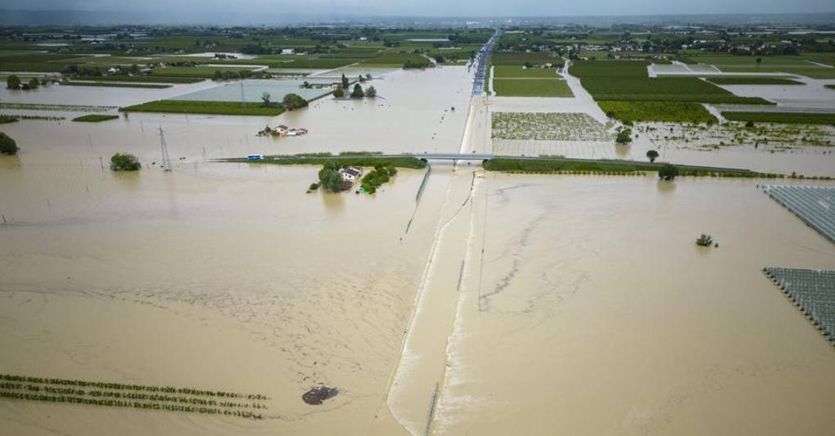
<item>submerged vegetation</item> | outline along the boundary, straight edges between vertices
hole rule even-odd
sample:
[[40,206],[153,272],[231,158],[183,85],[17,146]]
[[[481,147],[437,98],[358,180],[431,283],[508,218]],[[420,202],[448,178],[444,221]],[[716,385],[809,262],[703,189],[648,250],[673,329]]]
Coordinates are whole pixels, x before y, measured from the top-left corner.
[[141,168],[141,164],[135,155],[125,153],[115,153],[111,158],[111,162],[110,166],[111,170],[116,171],[137,171]]
[[642,175],[648,173],[658,172],[662,178],[672,173],[679,176],[715,177],[768,178],[779,178],[790,177],[777,174],[756,172],[744,169],[683,165],[674,166],[666,163],[656,163],[622,160],[609,160],[575,159],[551,156],[545,156],[537,158],[497,158],[486,160],[483,167],[489,171],[499,171],[511,173],[566,174],[577,175]]
[[99,122],[111,120],[120,118],[117,115],[88,114],[90,115],[85,115],[77,117],[72,119],[72,121],[77,122]]
[[664,163],[658,170],[658,175],[660,179],[667,181],[671,181],[675,179],[679,175],[679,171],[678,167],[668,163]]
[[129,408],[217,415],[232,416],[255,419],[262,419],[260,410],[268,408],[262,403],[269,398],[260,394],[245,394],[230,392],[160,386],[143,385],[23,376],[0,374],[0,398],[46,402]]
[[696,240],[696,245],[703,247],[709,247],[715,244],[711,236],[707,234],[701,234]]
[[16,141],[3,132],[0,132],[0,154],[11,155],[16,155],[19,149],[17,145]]
[[602,124],[586,113],[533,113],[493,112],[492,117],[492,137],[496,139],[511,140],[538,140],[561,141],[577,140],[584,141],[610,141],[611,137]]
[[716,118],[707,111],[702,104],[691,102],[668,102],[646,101],[601,101],[597,103],[610,118],[615,118],[621,121],[642,122],[646,121],[704,123],[711,123],[716,122]]

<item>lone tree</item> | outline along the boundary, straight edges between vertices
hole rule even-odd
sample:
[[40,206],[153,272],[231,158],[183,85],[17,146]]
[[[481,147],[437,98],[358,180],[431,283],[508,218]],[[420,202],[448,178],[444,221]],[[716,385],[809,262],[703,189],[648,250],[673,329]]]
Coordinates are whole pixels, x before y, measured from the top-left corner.
[[284,107],[288,110],[293,110],[299,108],[306,107],[308,104],[307,100],[297,94],[292,93],[285,95],[283,99],[283,103]]
[[266,92],[263,92],[261,99],[263,101],[263,105],[266,107],[270,106],[271,102],[271,97],[270,93]]
[[377,93],[376,89],[374,86],[370,86],[366,91],[365,93],[366,97],[373,98],[375,98]]
[[650,162],[652,163],[659,157],[659,153],[655,150],[651,150],[647,151],[646,155]]
[[341,79],[343,89],[347,89],[349,86],[349,81],[343,72]]
[[16,143],[16,141],[4,133],[0,131],[0,154],[15,155],[19,149]]
[[115,153],[111,158],[111,163],[110,168],[114,171],[136,171],[140,169],[141,165],[136,156],[131,154],[123,153]]
[[351,95],[352,98],[363,98],[365,94],[362,87],[358,82],[354,87],[352,92]]
[[679,173],[678,168],[670,164],[665,164],[661,166],[658,172],[659,178],[665,181],[670,181],[674,180]]
[[20,89],[21,83],[20,78],[16,75],[10,75],[7,79],[7,89]]
[[333,95],[333,96],[337,98],[341,98],[344,97],[344,91],[342,87],[338,87],[334,90]]
[[617,134],[616,138],[616,142],[617,144],[621,144],[623,145],[628,144],[632,141],[631,134],[631,129],[623,129]]

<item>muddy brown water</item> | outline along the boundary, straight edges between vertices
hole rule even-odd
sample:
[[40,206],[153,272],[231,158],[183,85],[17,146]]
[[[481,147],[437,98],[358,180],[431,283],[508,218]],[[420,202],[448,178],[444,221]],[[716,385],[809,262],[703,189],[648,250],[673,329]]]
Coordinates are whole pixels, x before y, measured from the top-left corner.
[[[418,208],[414,200],[424,172],[404,169],[375,196],[304,193],[317,168],[210,163],[203,158],[329,150],[440,151],[490,150],[487,113],[480,99],[468,116],[469,83],[464,69],[442,68],[428,73],[396,72],[374,82],[382,97],[376,103],[316,101],[310,109],[267,118],[134,114],[125,119],[98,124],[28,121],[2,126],[23,147],[20,156],[0,158],[0,212],[8,222],[0,230],[0,370],[5,373],[261,393],[270,397],[264,421],[0,400],[0,434],[283,434],[400,434],[430,432],[438,434],[553,434],[661,434],[682,433],[787,434],[800,425],[811,434],[822,434],[834,423],[825,406],[833,401],[833,351],[758,271],[763,266],[834,267],[833,247],[753,187],[756,181],[682,179],[668,185],[651,178],[486,175],[475,166],[436,165]],[[113,174],[101,165],[117,150],[136,153],[147,167],[137,174]],[[273,139],[253,136],[267,123],[309,128],[306,137]],[[319,383],[338,388],[339,395],[314,408],[303,403],[300,395]],[[175,170],[168,174],[149,164],[160,159],[157,126],[164,127]],[[721,246],[705,253],[692,242],[702,232],[711,233]],[[434,324],[419,315],[439,314]],[[461,138],[469,115],[470,131]]]

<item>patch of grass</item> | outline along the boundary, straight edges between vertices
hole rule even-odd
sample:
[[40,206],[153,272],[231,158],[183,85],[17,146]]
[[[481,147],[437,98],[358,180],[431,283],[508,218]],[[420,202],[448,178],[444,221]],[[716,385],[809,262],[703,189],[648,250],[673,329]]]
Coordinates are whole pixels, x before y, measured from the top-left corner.
[[522,78],[510,79],[493,78],[493,82],[494,90],[497,96],[543,97],[572,97],[573,94],[565,81],[560,79],[526,79]]
[[647,101],[598,101],[599,105],[603,111],[622,121],[648,121],[671,122],[691,122],[695,123],[708,122],[715,122],[716,118],[707,111],[701,104],[692,102],[669,102]]
[[[484,168],[489,171],[497,171],[515,173],[541,173],[546,174],[555,173],[580,174],[632,175],[658,171],[665,163],[658,162],[654,163],[622,160],[606,160],[572,159],[555,157],[527,158],[496,158],[487,160],[484,164]],[[785,177],[777,174],[759,173],[745,169],[676,165],[679,171],[679,176],[703,176],[726,177],[764,178],[774,178]]]
[[0,115],[0,124],[4,124],[13,123],[18,121],[20,120],[16,117],[7,115]]
[[498,65],[494,67],[494,73],[497,78],[548,78],[559,79],[555,69],[549,68],[523,68],[522,66],[510,65]]
[[252,71],[255,68],[227,67],[167,67],[163,68],[158,68],[154,69],[152,75],[176,77],[213,78],[216,71],[227,72]]
[[803,85],[803,83],[792,79],[772,77],[709,77],[708,80],[712,83],[719,85]]
[[835,84],[831,84],[833,85],[825,85],[826,88],[833,90],[835,90]]
[[400,157],[376,157],[365,154],[359,155],[346,155],[342,154],[335,156],[329,153],[318,153],[316,154],[284,155],[279,155],[265,156],[265,160],[254,161],[250,161],[245,158],[235,158],[221,160],[225,162],[231,162],[261,164],[292,165],[320,165],[327,161],[335,161],[341,166],[374,167],[378,165],[399,167],[400,168],[423,169],[428,164],[424,161],[415,157],[404,156]]
[[596,77],[600,77],[613,78],[611,77],[624,78],[630,77],[637,78],[648,78],[647,67],[649,63],[644,61],[576,61],[571,64],[570,70],[571,74],[582,79]]
[[747,121],[757,122],[795,124],[831,124],[835,125],[835,113],[798,113],[776,112],[723,112],[722,114],[727,120],[748,122]]
[[61,84],[64,86],[74,86],[97,87],[129,88],[159,89],[169,88],[172,85],[150,84],[128,83],[119,83],[97,82],[79,82],[73,81],[71,82],[65,82]]
[[426,63],[427,59],[417,54],[393,52],[385,52],[375,57],[366,59],[362,62],[362,65],[372,65],[377,66],[386,65],[399,67],[408,61],[415,63]]
[[548,63],[556,65],[562,65],[563,61],[559,58],[549,54],[543,53],[511,52],[496,52],[491,55],[491,63],[498,66],[515,65],[521,66],[529,62],[534,65],[542,65]]
[[72,119],[72,121],[77,122],[99,122],[111,120],[120,118],[117,115],[88,114],[90,115],[85,115],[77,117]]
[[115,75],[111,76],[80,76],[75,80],[94,81],[121,82],[152,83],[170,83],[183,84],[196,83],[205,80],[204,78],[194,77],[168,76],[159,75],[139,76],[128,76]]
[[130,112],[186,113],[197,114],[232,115],[259,116],[276,116],[284,112],[284,108],[277,106],[270,106],[266,107],[260,103],[247,103],[219,101],[198,101],[176,100],[158,100],[141,104],[120,108],[119,111]]

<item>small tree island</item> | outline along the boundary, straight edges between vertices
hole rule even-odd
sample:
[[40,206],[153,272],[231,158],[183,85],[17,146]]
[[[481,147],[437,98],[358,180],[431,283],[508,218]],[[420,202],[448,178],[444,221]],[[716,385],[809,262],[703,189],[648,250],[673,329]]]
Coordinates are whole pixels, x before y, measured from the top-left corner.
[[112,171],[136,171],[140,169],[141,165],[136,156],[126,153],[115,153],[111,158],[111,162],[110,167]]
[[3,132],[0,132],[0,154],[11,155],[16,155],[19,149],[16,143],[16,141]]

